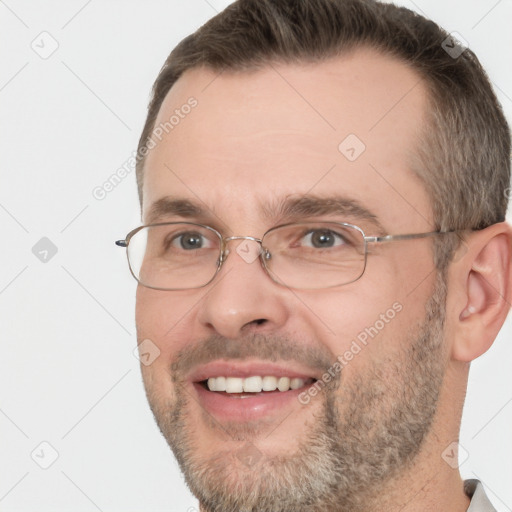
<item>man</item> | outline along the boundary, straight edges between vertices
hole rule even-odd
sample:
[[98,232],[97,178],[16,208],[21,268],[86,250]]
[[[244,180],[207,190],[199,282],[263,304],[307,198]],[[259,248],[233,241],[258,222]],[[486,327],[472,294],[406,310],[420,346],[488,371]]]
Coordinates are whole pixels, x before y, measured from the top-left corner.
[[178,45],[169,57],[157,79],[139,146],[137,172],[143,224],[117,243],[127,247],[131,271],[138,281],[136,320],[140,347],[157,347],[160,356],[142,369],[147,395],[157,422],[203,511],[494,511],[478,481],[463,481],[446,456],[457,458],[457,441],[470,362],[489,349],[507,315],[510,300],[512,232],[505,220],[510,173],[510,132],[488,80],[476,57],[433,23],[405,9],[368,0],[249,0],[236,2]]

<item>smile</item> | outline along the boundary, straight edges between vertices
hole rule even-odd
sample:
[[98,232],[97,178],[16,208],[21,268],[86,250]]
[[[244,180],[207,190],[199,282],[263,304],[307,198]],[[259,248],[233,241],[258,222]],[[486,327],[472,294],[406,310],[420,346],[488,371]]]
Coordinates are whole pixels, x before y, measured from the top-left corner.
[[293,407],[302,407],[298,399],[299,394],[318,380],[322,376],[314,374],[310,369],[296,367],[292,369],[289,363],[281,366],[272,363],[254,362],[234,362],[218,361],[206,365],[198,369],[189,376],[190,383],[197,396],[197,402],[210,414],[221,421],[247,422],[262,419],[270,419],[274,416],[288,415]]

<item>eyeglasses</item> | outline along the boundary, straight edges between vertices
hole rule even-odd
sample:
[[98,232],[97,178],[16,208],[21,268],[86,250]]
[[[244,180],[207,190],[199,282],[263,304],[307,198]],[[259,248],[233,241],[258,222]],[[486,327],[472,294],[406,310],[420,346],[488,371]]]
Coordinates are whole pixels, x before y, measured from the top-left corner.
[[169,222],[138,227],[130,232],[125,239],[116,241],[116,245],[126,248],[130,271],[138,282],[147,287],[160,290],[181,290],[205,287],[214,279],[229,255],[228,243],[234,241],[251,241],[257,247],[251,251],[248,243],[241,242],[236,250],[248,263],[258,259],[270,278],[277,283],[293,289],[320,289],[336,287],[354,282],[362,276],[366,267],[369,243],[379,243],[423,238],[454,231],[436,231],[423,233],[379,236],[366,236],[362,229],[352,224],[337,222],[308,222],[285,224],[270,229],[260,238],[245,236],[224,237],[216,230],[209,226],[186,222]]

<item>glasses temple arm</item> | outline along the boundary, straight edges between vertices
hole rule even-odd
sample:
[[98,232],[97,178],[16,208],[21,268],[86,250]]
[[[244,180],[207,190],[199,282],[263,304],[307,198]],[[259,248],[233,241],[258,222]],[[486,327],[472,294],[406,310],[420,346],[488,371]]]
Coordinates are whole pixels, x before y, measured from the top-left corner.
[[364,238],[366,242],[370,243],[388,242],[392,241],[407,240],[424,238],[443,234],[454,233],[458,232],[454,230],[452,231],[435,231],[423,233],[396,235],[370,236],[365,236]]

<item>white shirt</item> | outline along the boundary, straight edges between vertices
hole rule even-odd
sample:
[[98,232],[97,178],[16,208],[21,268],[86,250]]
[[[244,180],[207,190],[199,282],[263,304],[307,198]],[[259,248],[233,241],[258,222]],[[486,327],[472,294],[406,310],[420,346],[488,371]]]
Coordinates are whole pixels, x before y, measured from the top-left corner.
[[484,490],[483,486],[480,481],[473,479],[471,480],[466,480],[464,483],[464,490],[467,496],[471,498],[471,502],[467,512],[496,512],[496,510],[491,503],[487,497]]

